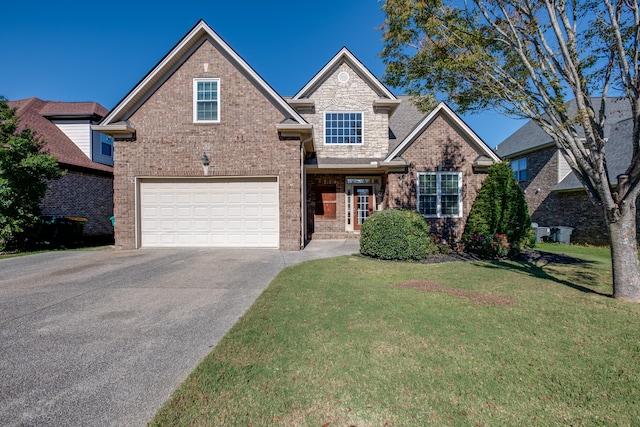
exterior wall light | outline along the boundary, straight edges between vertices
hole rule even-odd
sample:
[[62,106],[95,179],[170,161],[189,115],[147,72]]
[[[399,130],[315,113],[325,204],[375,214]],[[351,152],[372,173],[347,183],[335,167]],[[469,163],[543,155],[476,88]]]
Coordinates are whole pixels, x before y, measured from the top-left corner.
[[209,163],[210,165],[209,159],[206,153],[203,152],[201,159],[202,162],[204,175],[208,175]]

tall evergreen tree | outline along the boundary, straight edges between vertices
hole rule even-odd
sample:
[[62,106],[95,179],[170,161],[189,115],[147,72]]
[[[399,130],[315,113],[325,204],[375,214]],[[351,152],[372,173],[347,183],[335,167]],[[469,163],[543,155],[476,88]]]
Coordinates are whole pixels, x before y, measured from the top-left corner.
[[463,237],[466,241],[475,234],[487,235],[502,234],[506,235],[509,243],[514,247],[518,247],[527,239],[531,226],[531,222],[523,192],[515,179],[510,165],[505,161],[491,166],[488,174],[471,209],[466,225]]
[[31,129],[18,130],[19,119],[15,110],[9,107],[6,99],[0,96],[0,251],[26,245],[29,237],[33,234],[39,219],[39,204],[47,189],[47,180],[61,177],[56,158],[42,151],[44,142],[36,137]]

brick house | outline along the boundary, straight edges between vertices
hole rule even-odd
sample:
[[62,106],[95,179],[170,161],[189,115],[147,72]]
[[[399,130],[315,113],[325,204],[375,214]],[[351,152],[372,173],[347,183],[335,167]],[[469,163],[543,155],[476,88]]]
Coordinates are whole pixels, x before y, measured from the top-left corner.
[[87,220],[85,224],[83,233],[85,240],[101,243],[113,243],[113,228],[110,218],[113,214],[113,152],[112,141],[104,135],[92,130],[91,126],[99,122],[108,112],[103,106],[94,102],[70,102],[44,101],[37,98],[29,98],[24,100],[9,101],[8,106],[15,108],[20,121],[20,126],[32,129],[37,137],[42,138],[45,142],[44,149],[57,158],[60,168],[65,171],[64,177],[49,182],[47,191],[40,204],[41,214],[47,216],[83,218]]
[[[550,137],[533,121],[529,121],[495,148],[496,153],[505,160],[510,161],[515,176],[524,191],[532,221],[541,226],[550,228],[567,227],[572,229],[570,237],[571,242],[603,245],[609,243],[608,232],[602,213],[589,199],[584,188]],[[606,106],[607,125],[604,136],[608,138],[607,147],[607,166],[610,181],[615,185],[617,181],[617,176],[624,173],[632,153],[631,136],[633,127],[629,101],[623,98],[608,98]],[[575,108],[572,103],[569,108]]]
[[396,97],[344,47],[295,95],[283,99],[229,46],[204,21],[200,21],[94,129],[115,137],[114,191],[115,195],[115,245],[130,248],[150,246],[198,246],[277,247],[287,250],[299,250],[311,239],[358,237],[361,223],[376,210],[394,208],[419,209],[435,231],[450,238],[459,238],[471,205],[486,174],[486,168],[499,159],[451,109],[443,103],[426,115],[419,113],[406,97]]

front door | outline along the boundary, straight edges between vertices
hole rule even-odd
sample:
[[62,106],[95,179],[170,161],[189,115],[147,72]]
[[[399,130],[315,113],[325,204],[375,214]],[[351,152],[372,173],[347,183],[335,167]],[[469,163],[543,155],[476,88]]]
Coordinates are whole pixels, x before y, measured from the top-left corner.
[[373,190],[373,186],[354,186],[353,214],[353,224],[354,230],[360,230],[363,222],[372,214],[374,209]]

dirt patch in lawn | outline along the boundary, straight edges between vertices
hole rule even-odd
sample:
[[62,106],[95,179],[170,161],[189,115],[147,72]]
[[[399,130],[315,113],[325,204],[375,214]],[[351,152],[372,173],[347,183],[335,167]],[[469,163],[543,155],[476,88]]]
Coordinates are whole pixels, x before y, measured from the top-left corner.
[[517,301],[513,298],[499,295],[483,294],[474,291],[452,288],[440,285],[437,282],[425,280],[419,280],[415,281],[411,281],[395,284],[396,287],[419,290],[429,292],[444,292],[458,297],[467,299],[481,305],[492,305],[507,306],[514,305]]

